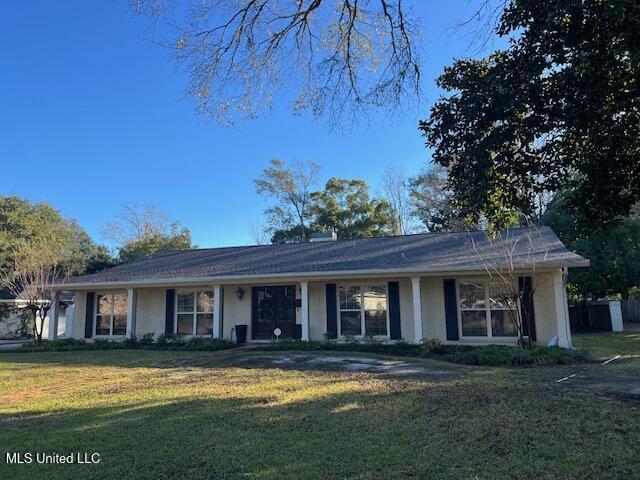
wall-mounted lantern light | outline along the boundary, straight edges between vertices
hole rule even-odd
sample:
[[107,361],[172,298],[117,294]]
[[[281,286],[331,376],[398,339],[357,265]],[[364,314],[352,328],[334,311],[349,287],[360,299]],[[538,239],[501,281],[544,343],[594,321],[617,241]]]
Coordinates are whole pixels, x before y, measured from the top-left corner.
[[236,297],[237,297],[239,301],[240,299],[241,301],[244,296],[244,290],[242,287],[238,287],[235,291]]

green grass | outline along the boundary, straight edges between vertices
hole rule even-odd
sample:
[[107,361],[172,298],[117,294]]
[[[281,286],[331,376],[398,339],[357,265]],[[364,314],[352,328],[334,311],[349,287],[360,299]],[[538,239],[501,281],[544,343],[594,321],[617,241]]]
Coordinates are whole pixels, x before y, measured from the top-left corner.
[[[147,350],[108,350],[40,353],[8,353],[0,356],[0,478],[102,478],[171,479],[194,478],[264,479],[541,478],[637,478],[637,460],[640,455],[640,414],[636,398],[555,381],[575,371],[600,376],[606,369],[597,364],[523,368],[469,367],[429,359],[407,360],[424,367],[448,370],[450,374],[403,377],[369,373],[338,371],[299,365],[281,369],[269,359],[284,353],[259,351],[194,352]],[[38,452],[100,452],[102,461],[97,465],[4,465],[5,451]],[[315,351],[303,355],[326,355]]]
[[600,332],[596,333],[573,334],[572,339],[574,346],[587,350],[597,357],[612,357],[616,355],[640,355],[640,332],[622,332],[618,333],[606,332]]

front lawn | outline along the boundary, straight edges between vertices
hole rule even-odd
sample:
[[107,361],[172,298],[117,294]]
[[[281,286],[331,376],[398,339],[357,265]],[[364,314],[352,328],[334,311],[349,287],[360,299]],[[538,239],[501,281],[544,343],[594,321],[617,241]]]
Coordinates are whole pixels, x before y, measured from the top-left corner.
[[[303,365],[282,352],[252,352],[237,350],[206,352],[127,350],[42,353],[8,353],[0,355],[0,478],[137,478],[376,479],[405,478],[631,478],[637,475],[637,460],[640,455],[640,414],[637,397],[614,394],[555,381],[576,371],[605,372],[598,364],[523,368],[469,367],[433,360],[399,359],[421,368],[417,374],[368,373],[327,367],[328,363],[313,362],[316,355],[335,362],[336,353],[304,352],[308,359]],[[5,451],[62,453],[81,452],[102,454],[98,465],[5,465]]]
[[593,333],[572,334],[572,338],[573,344],[578,348],[587,350],[593,355],[597,357],[612,357],[618,355],[640,355],[640,332],[620,332],[616,333],[608,332],[595,332]]

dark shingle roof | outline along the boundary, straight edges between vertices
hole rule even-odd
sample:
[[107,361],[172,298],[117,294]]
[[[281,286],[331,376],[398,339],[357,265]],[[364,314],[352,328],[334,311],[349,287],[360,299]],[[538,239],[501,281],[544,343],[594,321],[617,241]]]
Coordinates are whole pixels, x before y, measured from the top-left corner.
[[422,234],[311,243],[249,246],[173,251],[156,254],[141,260],[122,265],[93,274],[74,278],[69,283],[122,283],[140,281],[160,281],[170,279],[189,279],[248,276],[263,277],[274,275],[305,273],[320,275],[324,272],[371,271],[444,272],[484,270],[487,264],[493,266],[505,261],[505,250],[512,250],[511,261],[517,265],[526,265],[534,262],[538,267],[575,266],[588,266],[588,260],[567,250],[550,228],[537,229],[514,229],[502,235],[503,243],[498,246],[487,241],[486,233],[477,232]]

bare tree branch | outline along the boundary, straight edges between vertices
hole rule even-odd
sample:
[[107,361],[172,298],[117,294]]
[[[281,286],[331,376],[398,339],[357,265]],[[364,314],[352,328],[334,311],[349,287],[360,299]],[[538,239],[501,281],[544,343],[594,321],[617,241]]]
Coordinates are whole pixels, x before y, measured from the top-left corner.
[[267,232],[268,227],[257,221],[249,224],[250,233],[254,242],[254,244],[259,245],[264,245],[269,243],[269,240]]
[[[491,300],[510,307],[508,311],[517,331],[520,345],[530,345],[533,321],[529,316],[531,310],[521,306],[532,304],[535,287],[533,279],[540,265],[544,264],[549,254],[549,248],[540,230],[530,223],[527,223],[528,227],[524,232],[522,228],[505,230],[493,232],[483,231],[482,236],[478,241],[470,231],[468,241],[476,257],[479,269],[489,276],[491,280]],[[520,281],[521,276],[528,276],[532,278],[531,289],[521,289]]]
[[32,316],[32,331],[37,344],[42,342],[44,322],[56,298],[57,293],[62,287],[66,280],[66,275],[61,267],[64,260],[64,255],[54,247],[40,242],[34,242],[21,245],[20,249],[14,252],[14,265],[11,273],[2,271],[2,284],[15,296],[19,306],[30,311]]
[[[302,242],[306,241],[306,236],[312,187],[317,183],[320,167],[312,162],[295,161],[288,165],[277,158],[270,161],[270,167],[266,168],[254,182],[257,193],[267,195],[276,200],[276,205],[264,210],[271,223],[269,228],[272,232],[283,227],[283,222],[287,225],[291,223],[297,226],[298,241]],[[275,219],[284,219],[280,221],[273,223]]]
[[134,242],[160,237],[173,235],[177,233],[181,226],[179,222],[171,219],[168,214],[158,209],[151,205],[139,205],[134,203],[124,205],[118,219],[106,223],[102,232],[103,236],[119,248]]
[[382,187],[384,197],[391,206],[395,233],[403,235],[416,232],[418,229],[416,223],[416,217],[413,212],[410,195],[410,189],[409,180],[401,167],[393,166],[387,166],[383,172]]
[[464,32],[469,44],[469,48],[471,55],[479,54],[489,46],[496,35],[502,13],[509,4],[511,0],[482,0],[471,16],[453,27],[454,32]]
[[[419,99],[421,71],[419,53],[420,32],[412,11],[404,6],[401,0],[341,0],[337,2],[326,0],[195,0],[185,15],[185,21],[175,27],[175,39],[165,45],[172,49],[176,61],[191,75],[187,95],[195,100],[197,112],[205,116],[213,116],[225,124],[232,124],[238,118],[252,118],[272,106],[276,95],[290,95],[293,113],[308,111],[336,128],[357,122],[374,109],[385,109],[392,112],[400,111]],[[167,15],[167,4],[162,0],[136,0],[134,4],[136,12],[155,18]]]

